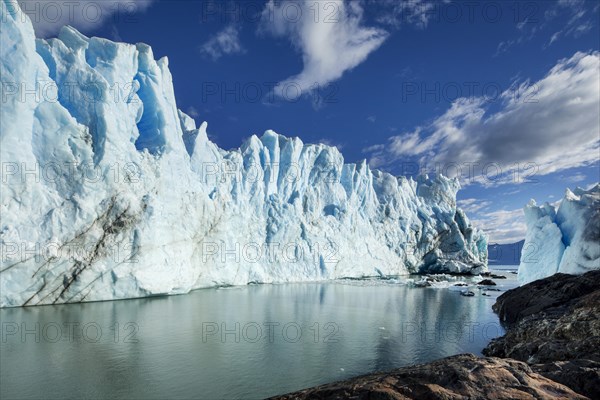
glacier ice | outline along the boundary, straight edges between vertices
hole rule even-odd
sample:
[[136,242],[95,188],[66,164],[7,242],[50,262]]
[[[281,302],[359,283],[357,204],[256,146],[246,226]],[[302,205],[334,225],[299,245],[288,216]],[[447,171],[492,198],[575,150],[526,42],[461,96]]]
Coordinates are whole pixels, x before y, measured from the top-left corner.
[[70,27],[64,27],[56,39],[35,39],[32,25],[13,0],[0,0],[2,25],[0,52],[3,98],[0,130],[2,171],[2,196],[0,298],[1,307],[117,299],[183,293],[199,288],[223,285],[325,280],[344,277],[387,276],[421,272],[480,273],[487,268],[487,239],[456,206],[457,181],[440,176],[423,176],[413,180],[370,169],[366,162],[346,165],[338,149],[318,144],[312,145],[268,131],[260,137],[252,136],[238,149],[225,152],[208,139],[206,122],[197,127],[194,120],[177,109],[167,57],[156,61],[149,45],[116,43],[100,38],[88,38]]
[[591,270],[600,269],[600,183],[587,190],[578,188],[573,191],[567,189],[564,197],[557,208],[547,203],[538,207],[533,199],[524,209],[527,227],[527,231],[518,272],[518,281],[523,284],[552,275],[558,272],[572,274],[582,274]]

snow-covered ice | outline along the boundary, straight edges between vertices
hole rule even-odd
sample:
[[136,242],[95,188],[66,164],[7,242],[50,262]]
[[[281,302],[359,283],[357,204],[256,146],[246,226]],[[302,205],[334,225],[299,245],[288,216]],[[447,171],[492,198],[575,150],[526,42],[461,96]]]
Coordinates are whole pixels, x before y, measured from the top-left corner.
[[573,191],[567,189],[564,197],[557,208],[547,203],[538,207],[533,199],[524,209],[527,227],[527,232],[518,273],[519,283],[523,284],[552,275],[558,272],[572,274],[582,274],[591,270],[600,269],[600,183],[586,191],[578,187]]
[[347,165],[337,148],[317,144],[313,145],[269,131],[260,136],[251,136],[239,149],[224,151],[208,139],[206,122],[197,127],[194,120],[177,109],[167,57],[156,61],[149,45],[116,43],[102,38],[89,38],[66,26],[54,40],[35,39],[32,25],[13,0],[0,0],[2,25],[0,67],[3,82],[1,126],[2,193],[0,307],[116,299],[188,292],[195,288],[259,283],[326,280],[345,277],[394,276],[417,272],[478,274],[487,268],[487,239],[455,204],[459,182],[440,176],[409,179],[370,169],[366,162]]

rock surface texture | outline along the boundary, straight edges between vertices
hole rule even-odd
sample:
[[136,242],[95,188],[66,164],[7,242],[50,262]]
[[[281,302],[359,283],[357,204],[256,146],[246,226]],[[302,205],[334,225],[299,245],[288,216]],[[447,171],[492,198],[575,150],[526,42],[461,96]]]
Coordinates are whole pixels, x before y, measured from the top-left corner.
[[507,357],[527,362],[533,370],[549,378],[566,385],[577,392],[594,399],[600,399],[600,271],[593,271],[579,276],[568,275],[560,273],[509,291],[501,295],[493,308],[507,324],[508,329],[506,335],[492,341],[484,351],[486,356]]
[[482,399],[512,400],[517,399],[586,399],[567,387],[544,377],[534,372],[523,362],[490,357],[477,357],[471,354],[463,354],[442,359],[431,363],[397,369],[390,372],[367,375],[348,380],[320,386],[272,398],[280,400],[305,399],[353,399],[360,400],[381,399],[398,400],[413,399],[417,400]]

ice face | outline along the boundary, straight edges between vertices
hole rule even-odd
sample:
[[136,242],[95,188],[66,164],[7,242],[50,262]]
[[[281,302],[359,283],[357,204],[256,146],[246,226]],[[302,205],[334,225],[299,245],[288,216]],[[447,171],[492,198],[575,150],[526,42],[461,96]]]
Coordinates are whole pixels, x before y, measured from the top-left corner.
[[143,44],[131,45],[85,36],[66,26],[55,40],[35,39],[31,23],[13,0],[0,0],[2,24],[0,66],[3,79],[3,97],[1,125],[2,192],[0,307],[116,299],[188,292],[195,288],[265,282],[315,281],[328,279],[428,272],[480,273],[487,267],[487,239],[456,206],[457,181],[440,176],[409,179],[370,169],[366,162],[347,165],[337,148],[309,144],[268,131],[261,136],[251,136],[238,150],[224,151],[208,139],[206,122],[197,127],[194,120],[177,109],[167,58],[155,61],[150,47]]
[[572,274],[582,274],[594,269],[600,269],[600,183],[586,191],[579,188],[573,191],[567,189],[564,197],[557,209],[546,202],[543,206],[537,206],[533,200],[524,208],[527,226],[527,232],[518,273],[519,282],[523,284],[552,275],[558,272]]

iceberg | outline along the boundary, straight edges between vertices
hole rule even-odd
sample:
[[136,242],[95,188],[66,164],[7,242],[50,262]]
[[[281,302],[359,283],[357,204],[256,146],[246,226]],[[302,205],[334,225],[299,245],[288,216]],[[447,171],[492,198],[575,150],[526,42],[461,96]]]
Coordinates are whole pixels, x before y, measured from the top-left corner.
[[63,27],[56,39],[35,39],[32,24],[14,0],[0,0],[1,14],[0,70],[2,77],[2,102],[0,131],[2,170],[0,243],[3,249],[0,270],[0,307],[6,307],[120,299],[189,292],[194,289],[219,286],[403,275],[417,272],[479,274],[487,269],[487,239],[455,204],[459,181],[440,176],[398,177],[370,168],[365,161],[349,165],[336,148],[320,144],[305,144],[298,138],[288,138],[271,131],[249,137],[238,149],[224,151],[209,139],[206,121],[200,125],[177,108],[168,58],[155,59],[149,45],[116,43],[102,38],[87,37],[70,27]]
[[568,274],[579,275],[592,270],[600,270],[600,183],[587,190],[578,188],[573,191],[566,189],[565,195],[558,207],[546,203],[541,206],[537,206],[535,200],[531,200],[524,210],[527,227],[527,231],[518,271],[518,281],[522,284],[547,277],[559,272]]

